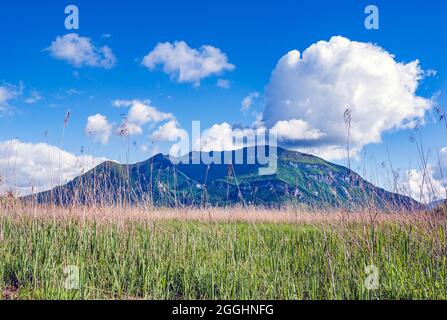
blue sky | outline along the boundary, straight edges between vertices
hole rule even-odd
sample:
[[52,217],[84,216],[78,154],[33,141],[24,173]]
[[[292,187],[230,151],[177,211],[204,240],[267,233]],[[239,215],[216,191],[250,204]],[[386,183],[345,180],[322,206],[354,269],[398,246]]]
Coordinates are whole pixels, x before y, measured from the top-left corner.
[[[20,91],[20,95],[8,101],[8,110],[0,113],[0,142],[15,139],[28,143],[44,142],[59,147],[61,143],[62,122],[67,110],[71,110],[70,122],[64,133],[62,148],[70,153],[79,154],[81,149],[94,156],[123,160],[127,148],[123,140],[113,134],[106,145],[99,143],[87,135],[85,129],[88,116],[100,113],[112,124],[119,125],[127,109],[112,107],[113,100],[150,99],[151,105],[163,112],[172,113],[179,124],[188,131],[193,120],[200,120],[203,129],[224,122],[249,126],[256,120],[255,114],[263,113],[266,102],[263,98],[273,70],[281,57],[295,49],[301,52],[321,40],[328,41],[334,36],[340,35],[353,41],[374,43],[392,54],[397,62],[407,63],[418,59],[422,70],[436,70],[436,75],[419,80],[417,95],[429,99],[438,93],[437,104],[444,107],[446,103],[447,39],[447,23],[444,17],[447,7],[445,1],[363,1],[357,0],[331,1],[92,1],[2,1],[0,12],[0,35],[2,42],[0,53],[0,84]],[[142,60],[158,43],[184,41],[191,48],[198,49],[203,45],[210,45],[221,50],[235,69],[204,77],[198,86],[190,82],[180,83],[158,68],[150,70],[142,65]],[[81,37],[87,37],[99,48],[106,46],[112,50],[117,61],[111,69],[90,66],[77,67],[51,55],[48,49],[56,38],[72,32],[65,29],[65,5],[77,5],[80,13],[80,29],[73,31]],[[368,163],[387,161],[387,149],[396,168],[407,170],[418,166],[415,143],[410,142],[408,130],[385,130],[381,136],[382,143],[365,144]],[[447,146],[446,139],[447,131],[433,120],[431,113],[427,110],[421,131],[427,148],[432,148],[433,152]],[[136,144],[132,147],[131,161],[144,160],[152,151],[142,151],[140,145],[150,145],[148,137],[159,124],[146,125],[142,134],[129,137]],[[369,4],[375,4],[380,10],[380,30],[367,30],[364,26],[364,9]],[[250,108],[250,112],[241,113],[241,101],[252,92],[260,93]],[[218,78],[229,82],[229,88],[222,88],[216,85]],[[30,104],[24,101],[33,96],[34,92],[42,99]],[[363,160],[358,158],[352,167],[359,168]],[[346,164],[346,159],[334,159],[339,163]]]

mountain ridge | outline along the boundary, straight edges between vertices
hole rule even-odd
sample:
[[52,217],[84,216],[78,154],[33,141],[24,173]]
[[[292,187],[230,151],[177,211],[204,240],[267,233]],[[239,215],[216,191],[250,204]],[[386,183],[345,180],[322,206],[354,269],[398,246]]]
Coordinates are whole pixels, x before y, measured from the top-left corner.
[[[350,169],[315,156],[278,147],[276,152],[277,168],[275,174],[259,175],[259,170],[266,167],[255,159],[251,159],[252,154],[258,151],[260,147],[248,147],[241,149],[222,152],[190,152],[179,160],[193,160],[200,156],[200,161],[195,164],[175,163],[167,155],[158,154],[144,161],[131,164],[122,164],[112,161],[106,161],[62,186],[51,189],[25,198],[40,203],[67,204],[95,204],[106,205],[123,203],[138,204],[148,204],[156,206],[214,206],[245,205],[275,207],[281,207],[287,205],[304,205],[313,207],[344,208],[415,209],[422,207],[420,203],[409,197],[390,192],[375,186]],[[243,164],[205,164],[202,156],[221,158],[231,155],[233,159],[242,154]]]

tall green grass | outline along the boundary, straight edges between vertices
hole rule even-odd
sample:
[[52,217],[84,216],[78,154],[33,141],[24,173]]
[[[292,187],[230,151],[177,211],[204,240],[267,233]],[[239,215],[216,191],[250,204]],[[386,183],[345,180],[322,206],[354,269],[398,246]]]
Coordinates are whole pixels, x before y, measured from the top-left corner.
[[[18,217],[0,217],[0,286],[3,292],[9,292],[8,297],[27,299],[285,299],[447,299],[446,222],[433,224],[429,228],[391,222],[328,224],[324,225],[292,224],[208,223],[185,221],[128,222],[119,224],[67,219],[60,221],[42,218]],[[80,286],[78,290],[65,290],[64,285],[64,267],[74,265],[80,269]],[[379,269],[379,289],[371,290],[365,289],[365,268],[373,264]]]

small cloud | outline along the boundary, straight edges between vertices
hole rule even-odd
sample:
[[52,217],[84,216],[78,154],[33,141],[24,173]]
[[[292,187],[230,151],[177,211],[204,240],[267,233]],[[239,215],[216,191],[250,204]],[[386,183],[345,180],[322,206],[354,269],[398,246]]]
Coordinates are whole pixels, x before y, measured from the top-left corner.
[[247,113],[252,105],[255,99],[256,99],[259,97],[259,93],[257,92],[252,92],[242,100],[241,104],[242,106],[241,110],[243,113]]
[[32,91],[29,97],[24,100],[25,103],[28,104],[33,104],[43,99],[39,92],[35,91]]
[[162,141],[170,142],[176,142],[170,146],[169,155],[177,156],[181,156],[180,152],[182,151],[182,146],[188,142],[188,134],[185,130],[180,127],[177,121],[174,119],[160,126],[157,130],[153,132],[150,138],[154,142],[164,142]]
[[435,170],[437,169],[433,165],[428,165],[424,170],[420,170],[412,169],[407,171],[404,177],[403,181],[403,185],[408,195],[421,202],[427,204],[433,201],[438,200],[445,199],[446,195],[446,186],[442,179],[437,179]]
[[110,137],[112,132],[112,124],[109,123],[106,117],[100,114],[96,114],[88,117],[87,121],[86,130],[87,134],[92,136],[95,141],[99,142],[104,145],[108,143]]
[[74,89],[70,89],[65,92],[69,95],[82,95],[84,92]]
[[101,38],[107,39],[112,37],[112,34],[111,34],[105,33],[107,34],[103,34],[102,33]]
[[226,55],[218,48],[208,45],[204,45],[198,49],[190,48],[186,42],[182,41],[177,41],[172,44],[168,42],[162,43],[158,43],[155,48],[144,57],[142,64],[150,70],[154,70],[157,66],[161,66],[164,73],[169,75],[179,83],[192,83],[196,86],[200,86],[200,81],[205,78],[214,75],[220,74],[226,71],[231,71],[235,69],[234,65],[229,63]]
[[425,77],[433,77],[437,75],[437,71],[433,69],[431,69],[423,71]]
[[0,86],[0,112],[5,111],[7,111],[10,107],[10,102],[16,98],[20,95],[21,95],[21,91],[20,87],[13,85],[9,84],[5,84],[5,85]]
[[174,117],[171,113],[167,113],[160,111],[151,105],[151,101],[147,99],[143,100],[133,99],[135,100],[116,100],[112,102],[112,105],[119,108],[126,107],[130,108],[127,115],[125,120],[122,124],[119,130],[120,134],[131,135],[137,135],[143,133],[143,126],[148,123],[152,123],[153,124],[168,120],[174,119]]
[[19,85],[15,85],[7,83],[0,85],[0,113],[3,112],[9,112],[12,107],[11,104],[14,100],[21,98],[23,95],[24,89],[25,87],[23,83],[19,81]]
[[149,149],[147,145],[146,144],[142,144],[144,145],[140,145],[142,146],[140,147],[142,152],[147,152]]
[[230,88],[230,84],[231,85],[229,80],[222,79],[218,79],[216,85],[221,88],[227,89]]
[[86,37],[82,37],[75,33],[71,33],[60,37],[59,35],[45,51],[49,51],[53,57],[59,60],[62,60],[70,64],[74,67],[79,68],[85,66],[109,69],[113,67],[116,63],[116,58],[111,49],[107,46],[101,47],[94,45],[91,39]]
[[179,138],[186,138],[187,136],[187,132],[179,126],[178,122],[176,120],[172,120],[168,122],[159,127],[156,131],[152,133],[151,138],[152,141],[160,142],[161,141],[173,141]]

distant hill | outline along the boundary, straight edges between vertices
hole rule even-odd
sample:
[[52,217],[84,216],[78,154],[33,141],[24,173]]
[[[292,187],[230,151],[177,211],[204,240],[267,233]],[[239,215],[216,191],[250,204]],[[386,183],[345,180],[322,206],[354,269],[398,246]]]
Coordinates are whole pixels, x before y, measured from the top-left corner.
[[[134,204],[152,204],[156,206],[202,206],[206,205],[219,206],[241,204],[257,206],[278,207],[290,204],[302,204],[316,207],[339,208],[358,208],[377,207],[383,209],[403,208],[408,209],[421,208],[420,204],[409,197],[389,192],[373,185],[348,168],[328,162],[315,156],[277,148],[277,172],[269,175],[258,175],[258,169],[265,167],[259,163],[247,164],[251,152],[256,151],[249,148],[240,149],[243,154],[244,164],[215,164],[207,165],[199,158],[206,153],[193,152],[185,156],[191,159],[199,159],[198,164],[173,164],[167,156],[160,154],[140,163],[126,165],[108,161],[103,163],[66,184],[49,191],[26,197],[42,203],[69,204],[115,204],[124,202]],[[223,160],[224,152],[213,152],[212,154]],[[236,151],[229,151],[233,158]]]

